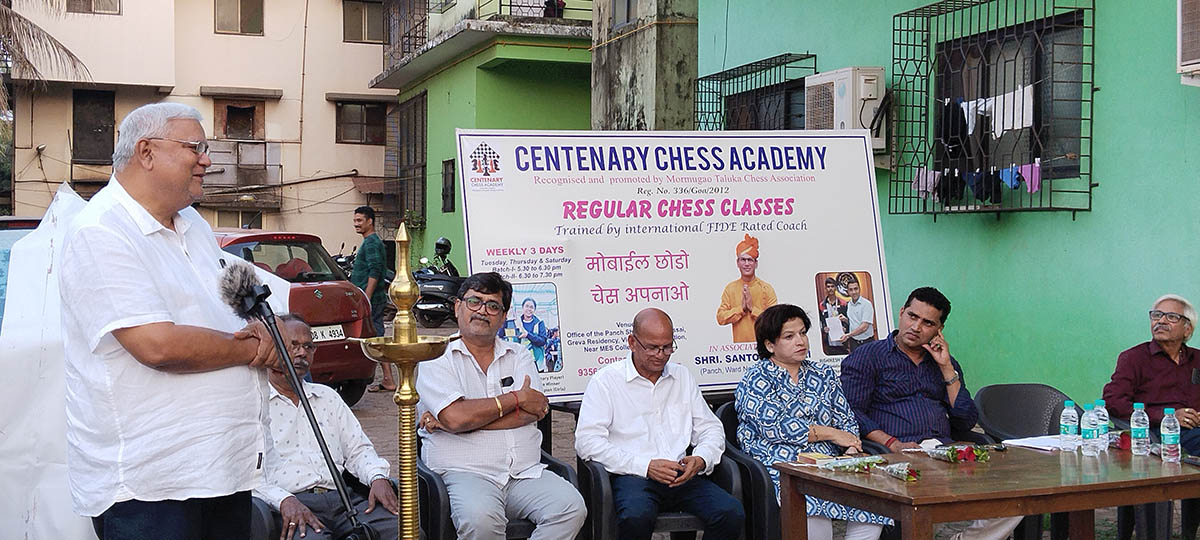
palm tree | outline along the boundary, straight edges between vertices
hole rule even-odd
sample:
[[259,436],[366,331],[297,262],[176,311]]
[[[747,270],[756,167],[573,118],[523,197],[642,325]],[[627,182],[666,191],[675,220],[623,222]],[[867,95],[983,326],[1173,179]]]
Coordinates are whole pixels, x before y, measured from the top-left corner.
[[[61,42],[12,8],[12,0],[0,0],[0,61],[9,75],[19,74],[22,79],[44,84],[46,71],[70,77],[75,80],[90,80],[90,75],[84,63]],[[65,9],[65,0],[17,0],[22,3],[61,14]],[[0,111],[9,111],[7,85],[0,84]]]

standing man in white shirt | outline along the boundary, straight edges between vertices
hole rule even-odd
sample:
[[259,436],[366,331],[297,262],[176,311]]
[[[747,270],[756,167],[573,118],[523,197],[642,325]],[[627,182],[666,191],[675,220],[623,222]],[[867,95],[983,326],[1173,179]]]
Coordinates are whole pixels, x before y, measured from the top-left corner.
[[583,525],[586,515],[585,503],[576,488],[540,463],[542,434],[534,424],[550,410],[529,348],[499,339],[497,334],[512,303],[512,286],[495,272],[473,274],[462,283],[454,307],[462,339],[452,342],[441,357],[421,364],[416,386],[420,394],[422,454],[425,463],[444,478],[450,500],[451,517],[460,539],[504,540],[508,520],[529,519],[537,526],[530,540],[565,540],[574,538]]
[[[745,511],[736,499],[706,478],[721,459],[724,448],[724,429],[701,395],[699,387],[686,367],[668,361],[675,348],[672,320],[662,310],[647,308],[637,314],[627,339],[631,354],[625,361],[608,366],[594,374],[584,394],[577,425],[575,448],[580,459],[599,461],[612,475],[611,481],[620,539],[650,539],[659,510],[691,512],[705,522],[704,535],[705,540],[733,540],[741,535]],[[691,455],[686,454],[688,447],[694,445]]]
[[91,518],[101,540],[146,539],[177,540],[245,538],[250,534],[251,490],[260,482],[264,457],[272,447],[265,429],[267,385],[265,368],[277,365],[273,341],[260,323],[245,325],[219,297],[220,253],[210,227],[190,205],[201,197],[204,173],[210,162],[201,116],[192,106],[159,102],[133,110],[121,123],[113,158],[114,177],[89,202],[70,226],[60,257],[60,287],[66,371],[67,453],[70,486],[74,511]]
[[[264,483],[252,493],[280,512],[283,538],[301,537],[332,540],[352,531],[342,502],[313,432],[284,368],[269,370],[271,435],[277,451],[267,463]],[[399,509],[395,490],[388,478],[390,464],[378,455],[352,412],[336,391],[327,386],[300,380],[333,460],[341,470],[347,470],[359,481],[369,485],[369,494],[365,498],[353,491],[347,494],[361,521],[376,531],[381,539],[397,537]],[[299,378],[303,379],[310,366],[309,355],[315,350],[310,327],[299,315],[284,315],[281,332],[289,344],[289,351]],[[375,510],[378,503],[386,512]]]
[[847,292],[851,298],[846,307],[846,315],[839,316],[843,321],[848,323],[850,329],[844,344],[851,353],[859,346],[875,340],[874,329],[874,309],[870,301],[861,296],[861,287],[856,277],[852,276],[847,286]]

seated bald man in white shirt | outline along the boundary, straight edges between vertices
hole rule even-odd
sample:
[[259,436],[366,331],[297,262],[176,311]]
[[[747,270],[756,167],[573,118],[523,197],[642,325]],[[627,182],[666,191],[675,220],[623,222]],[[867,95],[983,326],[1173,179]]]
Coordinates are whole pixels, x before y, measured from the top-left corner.
[[[631,353],[627,360],[607,366],[595,374],[585,390],[576,430],[576,450],[579,458],[599,462],[613,475],[611,481],[618,524],[618,537],[624,540],[650,540],[659,511],[684,511],[698,516],[705,524],[705,540],[737,539],[742,531],[745,513],[740,503],[706,477],[719,462],[724,450],[724,429],[708,406],[686,366],[668,362],[675,349],[672,321],[663,311],[649,307],[636,315],[627,340]],[[689,456],[687,447],[694,446]]]

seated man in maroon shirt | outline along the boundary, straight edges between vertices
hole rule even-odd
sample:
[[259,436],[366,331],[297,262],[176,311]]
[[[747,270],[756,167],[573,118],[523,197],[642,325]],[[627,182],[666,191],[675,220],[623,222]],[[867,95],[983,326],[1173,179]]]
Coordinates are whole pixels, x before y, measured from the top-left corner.
[[1181,426],[1181,444],[1188,454],[1200,454],[1200,429],[1195,429],[1200,423],[1200,414],[1195,409],[1200,406],[1200,384],[1193,384],[1193,372],[1200,368],[1200,351],[1186,345],[1194,330],[1197,318],[1196,309],[1185,298],[1169,294],[1161,297],[1154,303],[1149,315],[1153,340],[1134,346],[1120,354],[1110,382],[1104,386],[1103,397],[1111,417],[1126,419],[1130,417],[1135,402],[1142,402],[1155,430],[1163,418],[1163,408],[1174,407]]

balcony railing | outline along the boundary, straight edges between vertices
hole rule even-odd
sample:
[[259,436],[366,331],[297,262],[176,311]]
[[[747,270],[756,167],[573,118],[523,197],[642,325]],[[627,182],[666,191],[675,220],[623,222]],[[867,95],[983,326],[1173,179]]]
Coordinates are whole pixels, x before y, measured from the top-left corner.
[[555,0],[477,0],[477,12],[480,19],[487,19],[497,15],[502,16],[570,19],[575,20],[592,20],[593,0],[566,0],[562,3]]

